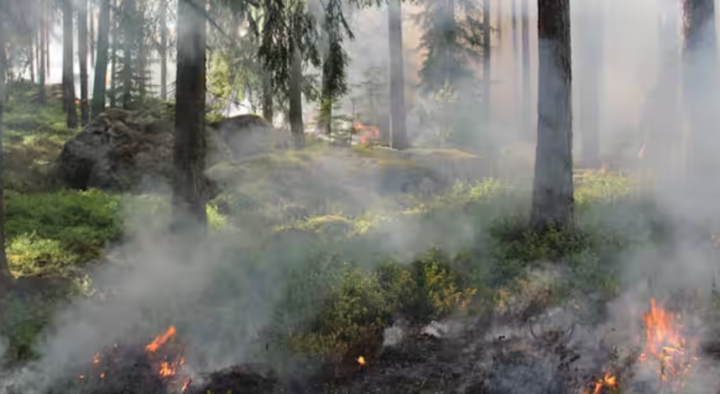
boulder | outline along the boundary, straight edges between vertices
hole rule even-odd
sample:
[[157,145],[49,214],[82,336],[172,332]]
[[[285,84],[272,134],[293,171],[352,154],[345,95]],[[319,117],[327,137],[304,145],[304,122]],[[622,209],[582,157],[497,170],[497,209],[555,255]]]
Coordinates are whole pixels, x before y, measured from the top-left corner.
[[217,131],[218,135],[228,146],[232,154],[235,159],[246,158],[269,153],[274,149],[283,148],[287,148],[289,141],[289,136],[286,132],[276,129],[268,122],[263,118],[254,114],[246,114],[233,117],[212,123],[210,127]]
[[[111,108],[95,118],[77,135],[65,143],[57,164],[57,174],[60,180],[70,187],[77,189],[97,188],[107,190],[130,192],[146,189],[159,181],[167,182],[170,178],[172,171],[174,127],[171,121],[163,120],[160,115],[151,111],[127,111]],[[268,151],[263,144],[270,144],[269,140],[254,137],[259,134],[272,135],[266,127],[272,128],[269,124],[255,121],[256,116],[243,115],[214,123],[207,127],[208,137],[207,168],[217,163],[234,157],[251,155]],[[249,146],[240,146],[247,142]]]

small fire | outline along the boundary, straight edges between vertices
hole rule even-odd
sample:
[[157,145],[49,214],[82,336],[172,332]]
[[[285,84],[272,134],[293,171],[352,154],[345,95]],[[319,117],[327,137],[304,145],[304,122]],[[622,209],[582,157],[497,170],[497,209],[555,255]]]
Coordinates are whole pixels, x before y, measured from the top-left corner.
[[616,377],[609,372],[606,372],[604,377],[593,383],[594,387],[593,387],[592,391],[588,390],[584,390],[582,394],[599,394],[603,388],[607,387],[608,388],[612,388],[616,387],[617,383]]
[[697,358],[688,355],[686,339],[680,333],[681,326],[679,322],[679,316],[670,313],[657,305],[655,300],[651,298],[651,309],[643,315],[643,320],[645,327],[646,341],[645,348],[640,357],[641,362],[648,361],[652,359],[658,363],[658,372],[661,382],[674,380],[688,372]]
[[363,356],[359,356],[357,359],[358,364],[361,366],[361,367],[366,365],[366,361],[364,357]]
[[358,133],[360,137],[360,142],[367,145],[374,139],[379,139],[380,133],[377,127],[373,126],[369,126],[365,125],[358,121],[354,123],[353,127],[356,133]]
[[150,353],[155,353],[169,340],[175,337],[176,332],[175,326],[171,325],[166,332],[159,336],[158,336],[150,343],[145,347],[146,351]]
[[93,360],[93,364],[97,365],[98,364],[100,363],[100,353],[95,353]]

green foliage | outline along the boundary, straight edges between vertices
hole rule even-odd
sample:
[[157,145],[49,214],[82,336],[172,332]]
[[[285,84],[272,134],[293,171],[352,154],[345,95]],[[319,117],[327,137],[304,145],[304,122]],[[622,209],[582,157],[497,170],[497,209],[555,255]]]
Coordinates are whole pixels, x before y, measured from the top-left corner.
[[65,141],[73,136],[78,130],[67,130],[65,116],[62,110],[60,100],[55,100],[52,86],[48,86],[48,95],[50,99],[47,105],[40,105],[35,102],[38,89],[36,85],[24,82],[18,82],[10,85],[10,100],[5,104],[3,120],[4,131],[3,138],[3,149],[5,156],[3,172],[4,188],[19,191],[45,191],[52,187],[52,175],[53,165],[60,152]]
[[79,192],[75,191],[59,191],[61,192],[23,195],[7,193],[5,227],[8,244],[8,256],[15,275],[37,275],[49,273],[62,273],[65,267],[89,261],[99,257],[108,242],[119,241],[121,234],[121,224],[117,215],[119,206],[119,197],[96,191]]
[[444,0],[420,0],[419,3],[424,9],[414,17],[423,30],[419,49],[425,50],[426,54],[420,71],[421,85],[428,92],[438,90],[448,85],[454,89],[473,80],[474,72],[470,62],[477,59],[482,55],[480,47],[480,38],[482,26],[477,17],[478,11],[474,2],[465,0],[448,1]]

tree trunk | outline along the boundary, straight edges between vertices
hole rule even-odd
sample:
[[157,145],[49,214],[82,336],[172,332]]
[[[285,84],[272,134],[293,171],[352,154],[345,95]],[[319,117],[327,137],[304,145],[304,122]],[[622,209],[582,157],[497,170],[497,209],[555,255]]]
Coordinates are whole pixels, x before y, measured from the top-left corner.
[[92,7],[92,2],[91,7],[89,14],[89,49],[90,63],[95,65],[96,60],[95,55],[96,48],[95,29],[95,17],[94,19],[95,14]]
[[67,113],[67,128],[77,128],[77,113],[75,101],[73,62],[73,13],[72,0],[63,0],[63,77],[64,107]]
[[517,11],[517,2],[520,0],[511,0],[511,21],[512,37],[512,41],[513,55],[517,57],[518,51],[518,37],[517,20],[518,16]]
[[167,3],[161,5],[159,14],[160,36],[160,48],[159,52],[160,58],[160,96],[162,100],[167,100],[167,34]]
[[519,0],[521,3],[521,24],[522,32],[521,39],[522,43],[521,47],[522,55],[522,79],[521,102],[521,112],[522,132],[526,135],[532,137],[531,122],[531,83],[530,56],[529,43],[530,39],[529,22],[529,0]]
[[[12,278],[5,249],[4,220],[5,214],[3,192],[2,174],[0,172],[0,286],[3,286],[2,290],[7,290],[6,286],[12,281]],[[5,98],[6,96],[6,66],[5,52],[3,49],[0,53],[0,98]],[[3,132],[3,115],[5,100],[1,99],[0,100],[0,168],[4,168],[4,157],[2,148]],[[0,29],[0,48],[5,48],[6,42],[3,29]]]
[[111,64],[110,79],[110,107],[117,107],[117,55],[119,22],[120,18],[116,10],[120,0],[111,0],[113,6],[113,10],[111,18],[111,26],[110,30],[111,38],[110,48],[111,48],[110,60]]
[[390,107],[391,129],[390,147],[401,150],[409,148],[406,121],[404,68],[402,36],[402,13],[400,0],[390,0],[388,3],[388,29],[390,57]]
[[173,211],[175,230],[186,230],[203,232],[207,230],[206,193],[207,181],[204,174],[206,147],[205,120],[206,70],[206,28],[204,15],[197,10],[205,10],[205,0],[184,0],[178,2],[177,21],[177,67],[174,154]]
[[31,83],[34,84],[36,83],[35,66],[35,41],[34,37],[35,36],[31,37],[31,42],[29,48],[29,57],[30,75]]
[[[46,62],[45,66],[46,74],[46,79],[50,79],[50,69],[51,71],[50,62],[50,54],[49,50],[50,40],[50,32],[51,24],[47,17],[44,24],[44,39],[45,45],[44,49],[46,56],[45,55]],[[47,3],[45,3],[43,8],[45,13],[47,11]]]
[[572,226],[574,209],[572,153],[571,49],[569,0],[538,0],[538,52],[539,56],[538,75],[538,108],[537,141],[531,215],[531,226],[538,231],[544,231],[550,228],[568,228]]
[[695,207],[700,206],[710,209],[714,204],[714,199],[720,191],[710,180],[716,176],[718,143],[716,128],[718,120],[715,93],[718,89],[718,72],[716,26],[714,12],[714,0],[684,0],[683,6],[684,20],[684,44],[682,60],[683,90],[683,97],[690,128],[690,137],[688,155],[688,202]]
[[46,37],[45,33],[46,27],[45,4],[40,4],[40,20],[41,22],[39,32],[39,41],[38,45],[39,51],[39,71],[38,75],[39,79],[38,94],[38,103],[45,105],[47,102],[47,96],[45,84],[46,80],[46,50],[45,52],[46,43],[45,39]]
[[497,4],[496,5],[497,9],[496,18],[497,18],[496,25],[497,40],[498,46],[500,46],[502,42],[503,28],[503,0],[498,0]]
[[87,23],[88,15],[87,11],[88,5],[87,0],[79,0],[78,3],[79,7],[78,12],[78,55],[80,66],[80,78],[81,100],[81,125],[84,126],[89,122],[89,109],[88,86],[88,70],[87,66],[88,58],[88,38]]
[[491,13],[490,4],[490,0],[483,0],[483,82],[483,100],[485,116],[487,118],[491,118],[491,58],[490,60],[491,52],[491,34],[490,17]]
[[124,44],[123,49],[123,71],[122,80],[123,86],[122,105],[123,109],[130,109],[132,102],[132,81],[133,71],[132,52],[134,43],[135,31],[134,21],[136,7],[135,0],[124,0],[123,5],[124,14],[122,19],[123,23]]
[[272,87],[272,76],[268,70],[263,74],[262,97],[263,103],[262,108],[263,114],[263,118],[272,124],[274,116],[273,100]]
[[105,110],[106,86],[108,62],[110,19],[110,0],[102,0],[98,22],[97,56],[94,71],[94,80],[92,102],[92,116],[96,117]]
[[582,76],[579,81],[580,97],[580,114],[582,153],[582,161],[584,166],[590,168],[599,168],[601,164],[600,147],[600,108],[602,89],[604,52],[603,33],[603,0],[589,0],[582,3],[581,18],[582,18],[579,49],[582,54],[580,65]]
[[295,149],[304,149],[305,141],[302,108],[302,60],[300,51],[296,46],[293,50],[293,56],[291,65],[289,87],[289,118]]

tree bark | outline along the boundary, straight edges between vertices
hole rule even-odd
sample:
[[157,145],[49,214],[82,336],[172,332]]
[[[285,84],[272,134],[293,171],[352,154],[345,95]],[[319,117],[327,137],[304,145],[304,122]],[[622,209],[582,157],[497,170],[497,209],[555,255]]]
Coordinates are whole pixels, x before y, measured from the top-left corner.
[[177,19],[177,65],[174,158],[173,203],[174,230],[205,232],[207,228],[206,197],[206,179],[204,174],[206,147],[205,117],[206,73],[206,28],[204,15],[197,11],[205,9],[205,0],[180,0],[178,4]]
[[[1,290],[7,290],[6,286],[12,281],[12,278],[5,249],[4,219],[5,215],[3,190],[2,173],[0,173],[0,282]],[[4,156],[2,147],[3,135],[3,114],[5,102],[4,97],[6,97],[6,63],[5,52],[3,49],[0,53],[0,143],[0,168],[4,168]],[[0,48],[5,48],[6,41],[3,29],[0,28]]]
[[544,231],[551,228],[568,228],[572,226],[574,210],[572,152],[571,49],[569,0],[538,0],[538,52],[539,56],[538,77],[538,111],[537,142],[530,225],[537,231]]
[[518,51],[518,37],[517,20],[518,16],[517,11],[517,2],[520,0],[511,0],[511,21],[512,37],[512,41],[513,55],[517,57]]
[[167,48],[167,37],[168,33],[167,24],[167,2],[160,7],[159,19],[160,29],[160,49],[159,53],[160,57],[160,95],[162,100],[167,100]]
[[390,116],[391,120],[390,141],[390,146],[395,149],[403,150],[409,147],[406,122],[405,93],[404,66],[402,36],[402,12],[400,0],[388,0],[388,20],[390,60]]
[[604,53],[603,28],[603,0],[587,0],[580,6],[586,9],[581,10],[582,25],[581,36],[581,45],[578,46],[582,55],[580,64],[580,68],[583,75],[579,82],[580,96],[580,114],[582,153],[582,161],[584,166],[590,168],[599,168],[601,164],[600,145],[600,107],[602,90]]
[[496,5],[497,9],[496,18],[497,18],[496,25],[496,29],[498,46],[501,45],[503,32],[503,0],[498,0]]
[[34,84],[36,83],[35,66],[35,36],[31,37],[31,42],[29,48],[29,57],[30,75],[31,83]]
[[294,46],[290,73],[289,90],[289,118],[295,149],[304,149],[305,141],[302,108],[302,59],[301,54],[297,46]]
[[81,125],[84,126],[89,122],[89,108],[88,85],[88,70],[87,66],[88,58],[88,38],[87,23],[88,15],[87,11],[88,5],[87,0],[77,0],[79,5],[78,14],[78,55],[80,66],[80,79],[81,101]]
[[491,10],[490,5],[490,0],[483,0],[483,98],[484,110],[486,118],[491,117],[491,58],[490,60],[491,52],[491,37],[490,14]]
[[77,128],[77,111],[75,103],[74,78],[73,65],[73,13],[72,0],[63,0],[63,79],[64,105],[67,115],[67,128]]
[[684,45],[682,57],[683,97],[690,128],[690,136],[688,156],[688,182],[687,189],[691,195],[687,200],[695,206],[711,207],[720,189],[708,181],[716,176],[718,143],[716,128],[718,120],[715,94],[718,90],[718,74],[717,45],[714,0],[684,0],[683,4],[684,24]]
[[96,117],[105,110],[106,92],[106,86],[108,62],[110,19],[110,0],[102,0],[98,22],[97,54],[94,72],[94,80],[92,102],[92,116]]
[[39,80],[38,93],[38,104],[47,104],[47,96],[45,84],[46,79],[46,53],[45,49],[46,45],[45,38],[46,23],[45,10],[45,4],[40,4],[40,22],[38,49],[39,49],[38,76]]
[[123,109],[130,109],[132,102],[132,81],[133,71],[132,52],[135,41],[135,28],[134,24],[136,5],[135,0],[124,0],[123,5],[124,14],[122,19],[123,21],[123,35],[124,35],[122,80],[123,86],[122,105]]
[[532,136],[531,125],[531,90],[530,50],[529,49],[530,34],[529,27],[529,0],[519,0],[521,3],[521,27],[522,31],[521,38],[522,66],[521,114],[521,120],[523,133],[530,137]]
[[110,107],[116,107],[117,103],[117,53],[119,29],[119,22],[120,18],[117,11],[116,12],[120,0],[112,0],[113,10],[111,18],[111,30],[110,28],[111,40],[110,47],[111,51],[110,60],[111,64],[110,79]]
[[263,105],[262,103],[263,118],[272,124],[274,116],[273,100],[272,85],[272,76],[268,70],[263,75],[262,95]]
[[89,16],[89,51],[90,63],[95,65],[96,59],[96,44],[97,44],[95,36],[95,17],[94,19],[95,14],[92,7],[92,2],[91,5]]

